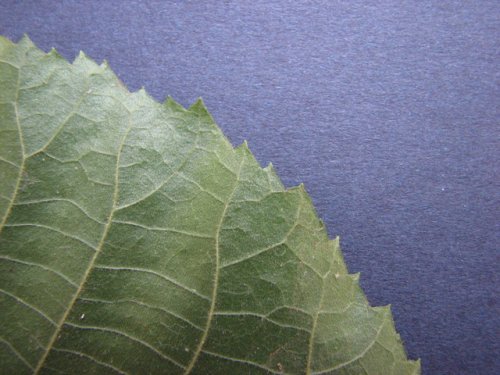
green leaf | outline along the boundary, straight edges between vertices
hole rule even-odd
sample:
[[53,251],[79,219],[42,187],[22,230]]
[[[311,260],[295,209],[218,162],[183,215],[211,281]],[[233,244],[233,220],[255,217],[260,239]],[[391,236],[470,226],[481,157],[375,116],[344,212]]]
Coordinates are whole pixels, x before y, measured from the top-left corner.
[[97,65],[81,53],[71,65],[53,51],[45,55],[26,37],[16,44],[0,37],[0,374],[118,373],[147,374],[419,374],[419,361],[408,361],[388,307],[370,307],[358,283],[358,275],[348,275],[340,250],[338,238],[330,241],[303,187],[285,189],[271,166],[261,169],[245,143],[234,150],[199,100],[187,110],[169,98],[163,105],[153,101],[143,90],[130,94],[105,64]]

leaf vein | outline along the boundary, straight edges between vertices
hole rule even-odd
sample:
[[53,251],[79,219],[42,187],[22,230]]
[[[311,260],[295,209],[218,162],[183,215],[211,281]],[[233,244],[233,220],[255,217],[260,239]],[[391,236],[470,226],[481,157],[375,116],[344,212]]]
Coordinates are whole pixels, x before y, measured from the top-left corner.
[[151,305],[147,303],[131,299],[109,300],[105,300],[93,298],[81,297],[78,299],[81,301],[86,301],[107,304],[111,304],[130,303],[135,304],[149,308],[155,310],[159,310],[163,312],[173,316],[178,319],[183,321],[195,328],[203,332],[203,328],[197,325],[189,320],[174,312],[166,309],[162,307]]
[[306,372],[307,375],[311,374],[311,369],[313,356],[315,335],[316,334],[317,324],[320,313],[323,306],[323,302],[325,294],[325,282],[332,269],[334,263],[332,258],[329,269],[325,275],[321,279],[322,283],[321,292],[318,308],[313,318],[313,323],[310,337],[308,345],[308,350]]
[[44,265],[32,262],[22,260],[6,256],[0,255],[0,259],[16,263],[18,263],[30,266],[37,267],[41,268],[49,272],[53,273],[63,279],[68,283],[76,288],[79,286],[76,283],[60,272],[50,268]]
[[350,360],[342,363],[331,368],[312,373],[312,375],[319,375],[323,374],[343,368],[354,362],[363,358],[373,346],[377,341],[380,334],[385,324],[385,318],[387,317],[387,313],[385,313],[383,318],[374,338],[364,350]]
[[238,185],[242,167],[245,159],[243,155],[242,157],[231,194],[229,196],[222,212],[220,220],[217,227],[215,241],[215,261],[214,284],[212,292],[211,303],[205,329],[195,352],[190,362],[185,371],[185,375],[191,373],[208,336],[215,310],[220,268],[220,245],[219,241],[221,228],[233,196]]
[[22,201],[15,204],[16,206],[21,205],[38,204],[43,203],[62,202],[66,202],[71,204],[80,210],[86,216],[93,221],[103,225],[106,223],[100,221],[97,219],[93,217],[80,205],[74,201],[70,199],[64,198],[48,198],[46,199],[41,199],[25,201]]
[[222,355],[217,353],[205,350],[202,350],[202,352],[211,356],[214,356],[228,361],[240,363],[257,367],[265,370],[271,373],[276,374],[282,374],[282,372],[273,370],[265,366],[252,361],[234,358],[227,356]]
[[70,121],[73,116],[77,115],[77,112],[83,101],[86,96],[86,92],[88,91],[88,82],[85,89],[76,103],[75,103],[73,108],[68,115],[64,118],[62,122],[58,127],[53,134],[45,144],[41,147],[25,157],[29,158],[31,157],[47,150],[50,145],[57,137],[62,131],[66,124]]
[[173,232],[199,238],[215,239],[214,237],[206,234],[187,231],[175,228],[161,227],[152,227],[137,223],[129,221],[117,220],[113,220],[113,223],[119,224],[128,225],[139,227],[147,230],[154,231],[162,231]]
[[82,352],[65,349],[54,347],[53,350],[55,351],[72,354],[89,360],[99,365],[101,365],[108,368],[113,370],[118,373],[124,375],[128,374],[127,373],[108,363],[98,360],[92,356],[88,354]]
[[[273,244],[261,249],[259,249],[251,253],[247,254],[242,257],[238,259],[227,262],[221,265],[221,269],[227,267],[234,265],[253,258],[263,253],[285,244],[288,238],[298,225],[298,221],[300,216],[301,208],[301,204],[299,204],[294,219],[294,223],[284,236],[280,242]],[[294,253],[295,257],[297,255]],[[302,203],[302,197],[301,200]]]
[[18,358],[30,369],[32,370],[34,369],[30,363],[20,354],[18,350],[16,350],[14,346],[8,341],[2,337],[0,337],[0,342],[4,343],[16,356]]
[[12,63],[5,60],[0,60],[0,63],[4,63],[13,67],[18,70],[20,69],[20,66],[15,65]]
[[133,272],[146,273],[154,275],[173,284],[178,287],[187,291],[205,300],[211,301],[209,297],[199,293],[195,290],[184,285],[178,281],[174,279],[156,271],[142,268],[132,267],[115,266],[95,265],[94,268],[97,269],[101,269],[115,271],[128,271]]
[[[136,200],[126,204],[118,206],[115,210],[121,210],[134,205],[150,197],[161,189],[166,186],[169,181],[180,172],[196,149],[194,145],[193,147],[188,153],[185,158],[175,170],[157,187],[153,189],[153,190],[142,197]],[[122,168],[122,166],[119,167]]]
[[51,227],[46,225],[35,223],[17,223],[13,224],[6,224],[5,227],[35,227],[45,229],[56,232],[64,236],[75,240],[80,242],[84,244],[90,248],[95,251],[96,247],[87,241],[77,236],[68,233],[56,228]]
[[7,291],[3,289],[0,289],[0,293],[2,293],[10,297],[15,300],[20,304],[23,305],[31,310],[35,312],[53,325],[57,326],[56,322],[53,320],[45,313],[36,307],[25,301],[19,297],[14,294]]
[[16,95],[14,104],[14,108],[16,121],[17,130],[19,135],[19,139],[21,150],[22,161],[19,170],[13,193],[11,199],[0,224],[0,235],[4,227],[11,212],[19,190],[23,174],[25,163],[25,151],[24,140],[21,126],[19,117],[18,104],[19,97],[20,77],[20,73],[18,67],[18,72],[16,86]]
[[15,164],[15,163],[0,156],[0,162],[3,162],[10,165],[15,167],[16,168],[20,168],[20,165]]
[[312,332],[305,328],[289,324],[285,324],[271,318],[267,315],[263,314],[248,312],[239,312],[223,311],[215,312],[214,315],[219,316],[250,316],[262,319],[267,321],[277,326],[284,328],[289,328],[306,332],[310,334]]
[[36,369],[34,374],[38,374],[41,370],[51,349],[53,346],[69,314],[80,294],[88,278],[96,260],[104,244],[112,223],[114,213],[116,210],[117,201],[119,190],[119,172],[120,158],[124,143],[132,127],[131,116],[129,111],[128,114],[128,125],[120,141],[116,158],[116,161],[114,177],[114,187],[112,207],[109,216],[98,245],[93,255],[81,280],[81,284],[75,293],[66,310],[59,322],[55,331],[51,338],[44,354],[39,361]]
[[110,328],[95,326],[89,326],[79,325],[69,322],[65,322],[62,324],[72,327],[83,330],[89,330],[100,331],[110,333],[124,337],[145,347],[149,349],[157,354],[164,359],[174,364],[178,367],[184,369],[185,367],[181,364],[165,354],[147,342],[122,331]]

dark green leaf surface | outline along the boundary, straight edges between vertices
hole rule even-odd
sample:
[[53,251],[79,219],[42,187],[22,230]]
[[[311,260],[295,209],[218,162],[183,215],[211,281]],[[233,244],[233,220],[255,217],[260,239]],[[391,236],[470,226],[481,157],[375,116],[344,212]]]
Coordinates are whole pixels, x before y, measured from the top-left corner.
[[330,240],[302,186],[286,190],[270,166],[262,170],[244,143],[234,150],[199,100],[187,110],[171,100],[159,105],[143,91],[129,93],[105,64],[97,65],[82,54],[70,65],[54,51],[45,54],[24,37],[17,45],[1,37],[0,41],[0,374],[92,374],[378,374],[419,374],[419,361],[408,361],[399,337],[395,331],[389,307],[370,308],[358,284],[358,275],[347,274],[337,239]]

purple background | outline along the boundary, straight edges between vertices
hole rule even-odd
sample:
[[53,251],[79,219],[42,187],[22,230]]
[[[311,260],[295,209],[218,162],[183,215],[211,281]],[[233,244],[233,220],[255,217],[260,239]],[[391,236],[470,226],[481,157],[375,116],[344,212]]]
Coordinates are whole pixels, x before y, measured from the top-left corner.
[[144,86],[159,101],[170,95],[186,106],[201,95],[220,126],[236,146],[245,139],[262,165],[272,161],[287,187],[304,182],[332,236],[340,233],[346,260],[352,272],[362,271],[361,283],[373,305],[392,303],[395,320],[411,358],[421,357],[424,374],[499,374],[499,243],[500,174],[498,161],[500,146],[500,1],[323,1],[309,2],[265,1],[151,2],[129,1],[0,1],[0,33],[16,41],[26,32],[46,52],[53,46],[65,57],[72,60],[80,49],[98,61],[106,58],[116,73],[132,91]]

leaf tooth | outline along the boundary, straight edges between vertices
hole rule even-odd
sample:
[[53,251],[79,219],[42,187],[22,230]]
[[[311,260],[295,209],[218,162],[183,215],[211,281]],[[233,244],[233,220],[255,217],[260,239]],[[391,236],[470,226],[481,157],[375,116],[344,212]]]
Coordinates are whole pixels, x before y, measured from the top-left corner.
[[264,168],[263,169],[267,171],[274,171],[274,167],[272,162],[269,162],[267,166]]
[[204,102],[202,98],[200,97],[199,96],[196,100],[188,109],[189,110],[202,115],[209,115],[208,111]]
[[248,143],[245,139],[239,146],[235,147],[235,151],[245,154],[247,156],[253,156],[249,148]]
[[301,189],[301,185],[303,185],[304,184],[300,184],[298,185],[297,185],[290,187],[286,189],[286,192],[294,192],[298,191],[299,193],[303,193],[305,191],[302,187]]
[[288,188],[287,191],[298,191],[304,201],[302,201],[302,204],[306,203],[311,205],[312,207],[312,201],[305,187],[304,183],[299,183],[298,185]]
[[278,175],[276,170],[271,161],[263,170],[267,173],[269,181],[271,188],[275,191],[281,191],[285,188],[281,180]]
[[417,375],[421,373],[421,360],[419,359],[415,360],[408,360],[408,361],[411,365],[415,365],[414,372],[410,375]]
[[344,275],[341,276],[349,277],[356,285],[356,287],[360,288],[360,284],[359,286],[361,276],[361,272],[357,272],[353,273],[347,273]]
[[181,104],[177,102],[169,95],[168,95],[163,105],[168,108],[174,112],[186,112],[186,110]]
[[[345,263],[341,250],[340,245],[340,238],[337,234],[337,236],[329,241],[331,248],[331,255],[332,269],[337,279],[341,276],[349,275]],[[359,274],[357,277],[359,278]]]
[[247,140],[245,140],[235,149],[240,151],[246,158],[246,163],[250,163],[251,165],[253,164],[256,168],[263,169],[258,161],[255,157],[250,148]]
[[80,50],[76,58],[75,57],[75,62],[78,59],[82,59],[82,60],[88,57],[87,56],[82,50]]
[[[364,298],[364,294],[359,286],[359,280],[360,274],[347,274],[338,243],[339,239],[338,237],[331,241],[333,247],[331,250],[333,255],[332,262],[335,262],[337,267],[331,272],[340,272],[343,277],[338,277],[346,281],[353,280],[353,283],[359,295]],[[107,69],[107,63],[104,63],[99,66],[91,59],[81,52],[81,57],[79,61],[81,65],[73,70],[83,74],[102,74],[103,71]],[[199,98],[198,101],[191,106],[192,111],[190,121],[193,117],[197,117],[203,121],[202,127],[203,126],[216,128],[215,123],[213,120],[201,98]],[[374,309],[379,311],[379,314],[384,316],[384,321],[385,329],[389,326],[392,319],[390,312],[390,305]],[[300,204],[308,203],[310,202],[310,198],[305,189],[304,185],[300,184],[299,186],[288,190],[295,190],[294,194],[288,194],[297,196],[299,191],[303,193],[303,197],[307,197],[309,202],[302,201]],[[30,47],[18,47],[21,43],[20,41],[19,44],[15,46],[16,54],[12,58],[15,64],[18,60],[13,59],[21,55],[24,60],[24,52]],[[236,149],[236,152],[247,153],[254,159],[253,155],[248,147],[248,144],[245,142]],[[4,42],[0,37],[0,52],[1,54],[3,49],[9,50],[9,43],[12,45],[11,41]],[[137,92],[137,98],[139,99],[141,94],[147,97],[147,94],[143,88],[143,92]],[[229,151],[225,149],[224,152],[233,156],[232,150],[225,146]],[[32,41],[25,41],[26,45],[32,45]],[[272,164],[265,168],[268,168],[268,170],[272,170]],[[419,362],[412,366],[416,366],[418,372]],[[411,367],[412,374],[415,372],[415,368]],[[38,55],[37,56],[43,52],[37,50]],[[367,305],[368,305],[368,302],[362,302]],[[333,274],[329,274],[331,278]],[[393,329],[393,325],[391,325],[391,329]],[[77,62],[78,58],[74,60]],[[156,101],[154,105],[158,104]],[[141,105],[144,103],[137,103]],[[391,331],[391,338],[393,334]],[[392,371],[396,373],[398,371]],[[148,110],[148,108],[143,109]]]
[[0,46],[4,46],[2,47],[8,46],[12,46],[13,44],[11,40],[1,35],[0,36]]
[[331,240],[334,244],[336,248],[334,249],[337,250],[338,250],[340,245],[340,237],[338,234],[336,237]]
[[106,79],[107,79],[112,83],[111,87],[113,88],[117,86],[120,88],[125,88],[128,94],[128,90],[115,73],[111,68],[108,61],[105,58],[99,66],[100,70],[100,71]]
[[50,51],[47,54],[47,56],[52,57],[59,59],[64,59],[62,60],[66,61],[57,50],[55,47],[52,47]]
[[154,106],[158,104],[155,100],[147,91],[144,85],[140,89],[133,93],[132,94],[145,101],[146,101],[146,104],[149,105]]
[[[207,124],[208,122],[211,126],[215,125],[216,129],[220,131],[216,125],[216,123],[210,112],[208,110],[202,98],[198,96],[198,99],[187,109],[190,111],[198,115],[200,119],[208,119]],[[223,133],[221,132],[222,136],[227,139]]]
[[81,50],[80,50],[78,54],[74,59],[72,63],[73,66],[75,67],[79,67],[84,66],[87,62],[87,60],[89,60],[86,54]]
[[34,44],[27,34],[28,33],[24,33],[20,40],[19,39],[18,45],[21,46],[29,48],[35,48],[35,46]]
[[88,75],[97,73],[98,74],[102,72],[102,67],[101,67],[91,58],[82,51],[81,50],[74,60],[72,64],[74,67],[82,71],[82,73],[88,74]]
[[107,60],[105,58],[100,65],[101,68],[104,69],[109,69],[109,64]]
[[319,218],[318,221],[319,222],[319,226],[320,230],[325,231],[326,234],[327,229],[326,225],[324,221],[324,220]]

